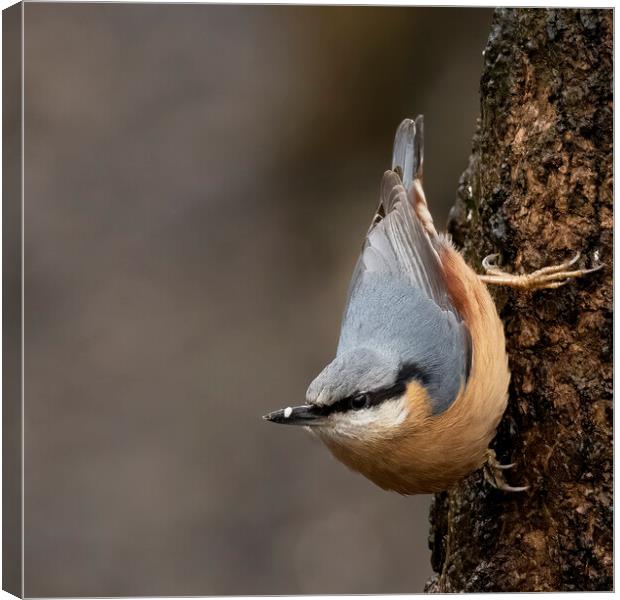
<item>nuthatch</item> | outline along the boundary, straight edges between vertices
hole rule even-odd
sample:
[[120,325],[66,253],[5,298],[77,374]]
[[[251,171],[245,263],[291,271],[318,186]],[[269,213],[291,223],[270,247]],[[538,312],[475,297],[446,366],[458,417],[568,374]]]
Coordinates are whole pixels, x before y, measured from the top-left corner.
[[482,262],[487,275],[476,275],[446,236],[436,232],[422,188],[423,154],[423,116],[403,121],[396,132],[391,169],[383,175],[379,205],[366,237],[350,286],[335,359],[309,384],[304,405],[282,409],[263,417],[272,422],[306,426],[325,443],[337,459],[383,488],[404,494],[429,493],[444,490],[484,464],[492,473],[492,482],[503,490],[520,491],[507,485],[500,471],[513,465],[499,465],[488,447],[506,407],[510,377],[502,322],[484,283],[509,285],[525,289],[554,288],[595,269],[569,271],[578,258],[525,275],[510,275],[497,268],[492,255]]

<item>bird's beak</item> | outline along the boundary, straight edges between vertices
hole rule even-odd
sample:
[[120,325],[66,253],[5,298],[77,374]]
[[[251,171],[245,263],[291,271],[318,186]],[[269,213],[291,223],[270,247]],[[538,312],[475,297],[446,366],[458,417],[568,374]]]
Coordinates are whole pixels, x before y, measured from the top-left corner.
[[263,416],[263,419],[269,421],[280,424],[285,424],[309,426],[317,425],[322,422],[321,413],[317,406],[309,405],[303,405],[295,407],[289,407],[275,411]]

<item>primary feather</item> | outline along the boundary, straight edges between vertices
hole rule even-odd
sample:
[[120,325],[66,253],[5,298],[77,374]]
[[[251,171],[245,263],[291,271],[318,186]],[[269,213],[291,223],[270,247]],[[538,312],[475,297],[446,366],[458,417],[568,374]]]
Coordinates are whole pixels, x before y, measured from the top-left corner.
[[399,126],[395,135],[395,139],[393,149],[392,170],[396,171],[400,171],[402,181],[406,190],[409,190],[415,178],[422,180],[423,168],[423,116],[419,115],[415,120],[409,119],[404,119]]

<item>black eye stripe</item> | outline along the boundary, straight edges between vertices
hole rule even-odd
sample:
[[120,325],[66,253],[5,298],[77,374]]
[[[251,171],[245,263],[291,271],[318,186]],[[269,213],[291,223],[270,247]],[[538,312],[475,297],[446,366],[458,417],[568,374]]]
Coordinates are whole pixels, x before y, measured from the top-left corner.
[[397,381],[404,381],[408,383],[410,380],[414,379],[418,381],[423,385],[429,385],[431,378],[428,372],[423,369],[418,365],[414,363],[409,363],[402,366],[398,373]]
[[[410,363],[403,366],[399,371],[395,384],[391,386],[371,391],[359,392],[364,394],[367,398],[366,408],[376,406],[387,400],[398,398],[405,392],[408,383],[413,379],[417,380],[423,385],[427,385],[430,381],[430,375],[416,364]],[[352,398],[358,396],[357,392],[354,396],[350,396],[339,400],[329,405],[321,406],[314,406],[311,411],[318,415],[325,416],[337,412],[345,412],[351,410],[351,402]]]

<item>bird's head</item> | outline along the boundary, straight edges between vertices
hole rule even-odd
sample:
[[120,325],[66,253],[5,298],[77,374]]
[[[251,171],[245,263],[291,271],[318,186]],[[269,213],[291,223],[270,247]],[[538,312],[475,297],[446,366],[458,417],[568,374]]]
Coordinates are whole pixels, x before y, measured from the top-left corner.
[[334,443],[341,447],[353,447],[358,454],[366,447],[370,452],[373,445],[387,438],[392,439],[411,426],[411,417],[424,417],[431,413],[430,402],[425,387],[427,375],[414,364],[402,364],[392,357],[366,348],[360,348],[339,354],[316,378],[310,385],[307,391],[305,404],[274,411],[263,418],[276,423],[307,426],[331,447]]

